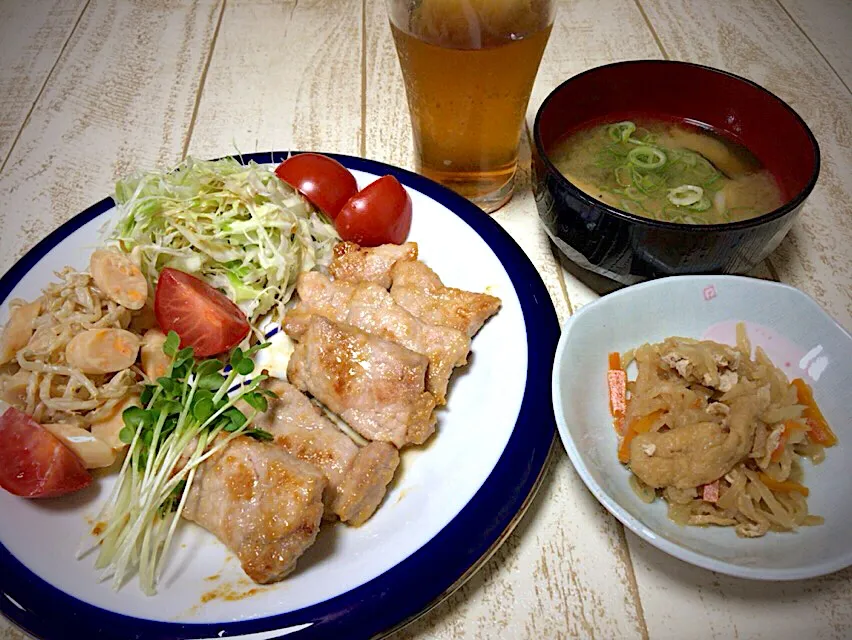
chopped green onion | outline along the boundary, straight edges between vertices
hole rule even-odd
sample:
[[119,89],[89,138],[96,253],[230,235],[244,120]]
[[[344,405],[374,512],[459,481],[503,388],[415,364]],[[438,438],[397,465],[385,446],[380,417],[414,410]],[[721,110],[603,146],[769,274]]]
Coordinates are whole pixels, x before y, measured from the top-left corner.
[[615,168],[614,173],[616,181],[619,185],[623,187],[627,187],[631,185],[633,181],[630,175],[630,172],[627,166],[622,165]]
[[690,152],[680,151],[678,159],[684,164],[689,167],[695,167],[698,163],[699,157],[696,153]]
[[687,207],[691,210],[701,212],[708,210],[712,205],[711,201],[704,195],[699,201]]
[[666,164],[667,158],[666,154],[660,149],[655,147],[644,145],[632,149],[628,154],[628,160],[636,167],[643,170],[655,170],[661,168]]
[[689,206],[700,202],[704,195],[704,190],[700,187],[693,185],[682,185],[668,190],[667,199],[673,204],[677,206]]
[[704,183],[703,185],[706,189],[715,183],[721,178],[722,174],[718,172],[716,172],[708,179]]
[[623,121],[609,126],[607,132],[611,139],[616,142],[624,142],[628,140],[634,131],[636,131],[636,125],[630,121]]
[[644,207],[642,207],[640,203],[630,200],[622,199],[620,208],[629,213],[638,214],[639,211],[645,211]]
[[625,189],[625,195],[632,199],[636,201],[641,201],[647,198],[647,196],[635,186],[631,185]]
[[641,192],[647,195],[651,195],[661,187],[664,183],[664,178],[656,174],[644,174],[644,175],[634,168],[633,167],[632,172],[634,184]]
[[694,224],[701,223],[704,216],[694,215],[713,208],[716,196],[725,183],[723,174],[701,154],[689,149],[657,145],[658,136],[630,121],[625,121],[599,128],[598,139],[602,146],[587,167],[593,176],[601,175],[601,191],[617,195],[623,210],[664,220]]

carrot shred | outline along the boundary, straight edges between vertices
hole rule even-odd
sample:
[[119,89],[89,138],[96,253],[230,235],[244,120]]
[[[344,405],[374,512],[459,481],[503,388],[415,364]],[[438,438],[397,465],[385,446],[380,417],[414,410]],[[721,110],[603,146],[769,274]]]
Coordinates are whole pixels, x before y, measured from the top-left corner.
[[777,462],[780,460],[789,437],[788,431],[785,428],[780,437],[777,445],[773,451],[770,457],[771,462]]
[[819,422],[813,419],[809,418],[806,421],[809,427],[809,438],[814,441],[826,447],[830,447],[837,444],[837,440],[836,436],[827,424]]
[[620,462],[625,463],[629,461],[630,455],[630,444],[637,434],[648,432],[656,421],[664,414],[664,410],[657,410],[630,423],[627,428],[618,450],[618,458]]
[[623,414],[626,408],[626,373],[622,370],[608,370],[607,375],[610,393],[610,408],[612,415]]
[[659,409],[636,420],[631,423],[631,429],[638,433],[644,433],[649,431],[653,425],[666,411]]
[[784,422],[785,430],[786,432],[790,433],[794,431],[799,431],[806,432],[810,429],[806,424],[802,424],[802,422],[795,420],[788,420]]
[[610,412],[614,419],[614,425],[618,433],[622,433],[623,429],[623,422],[626,412],[627,378],[626,373],[622,370],[608,370],[607,377],[609,393]]
[[778,462],[781,457],[792,432],[798,430],[808,431],[808,427],[798,422],[792,420],[784,421],[782,434],[778,442],[770,457],[771,462]]
[[777,444],[771,454],[770,458],[771,462],[778,462],[781,457],[789,439],[789,430],[786,423],[785,423]]
[[608,355],[609,369],[612,370],[622,370],[620,354],[617,352],[613,352]]
[[771,490],[789,493],[792,492],[797,492],[805,496],[809,496],[809,489],[803,485],[790,481],[777,481],[773,479],[764,472],[760,472],[759,475],[760,480]]
[[618,451],[618,458],[621,463],[625,463],[629,462],[630,456],[630,444],[637,434],[633,429],[629,428],[628,429],[621,441]]
[[836,445],[838,441],[836,436],[831,429],[821,411],[815,401],[811,387],[801,378],[792,380],[792,384],[796,387],[798,403],[805,406],[804,415],[806,423],[809,428],[808,437],[813,441],[828,447]]
[[720,484],[718,478],[716,481],[703,485],[702,500],[707,502],[716,503],[719,498],[719,494]]

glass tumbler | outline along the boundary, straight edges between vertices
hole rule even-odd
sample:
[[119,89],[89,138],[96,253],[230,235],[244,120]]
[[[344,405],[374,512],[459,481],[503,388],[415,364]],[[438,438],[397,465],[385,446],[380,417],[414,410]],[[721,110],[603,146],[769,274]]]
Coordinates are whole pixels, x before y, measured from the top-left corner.
[[414,137],[417,171],[464,196],[488,212],[496,210],[511,198],[517,164],[519,143],[532,86],[553,24],[554,6],[553,0],[387,0],[391,27],[405,83]]

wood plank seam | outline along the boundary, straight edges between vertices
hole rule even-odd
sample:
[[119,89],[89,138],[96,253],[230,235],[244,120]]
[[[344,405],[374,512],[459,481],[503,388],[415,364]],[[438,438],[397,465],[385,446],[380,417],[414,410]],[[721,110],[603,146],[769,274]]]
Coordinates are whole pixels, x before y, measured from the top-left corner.
[[780,277],[777,271],[774,266],[771,262],[768,256],[764,261],[764,265],[766,266],[768,273],[769,271],[770,276],[773,281],[780,282]]
[[770,273],[773,280],[780,282],[781,280],[779,274],[777,270],[771,261],[771,260],[768,256],[765,261],[767,268]]
[[362,157],[366,157],[366,133],[367,129],[366,124],[367,100],[367,5],[366,7],[367,0],[362,0],[361,25],[361,116],[360,139],[360,153]]
[[[563,268],[557,268],[557,275],[559,284],[567,305],[569,318],[574,315],[574,308],[567,290],[567,286],[565,280]],[[561,266],[561,256],[557,247],[551,242],[551,252],[557,264]]]
[[636,6],[647,26],[664,59],[669,60],[670,58],[657,33],[639,0],[634,0]]
[[797,22],[795,18],[782,2],[782,0],[776,0],[777,3],[790,20],[804,36],[825,62],[837,78],[850,94],[852,94],[852,89],[846,83],[841,75],[834,67],[826,56],[822,52],[819,47],[809,35],[805,29]]
[[366,158],[367,134],[367,124],[366,120],[367,106],[367,21],[367,0],[362,0],[361,23],[361,104],[360,137],[360,155]]
[[82,18],[89,6],[91,0],[86,0],[59,52],[58,53],[40,88],[21,123],[15,136],[0,166],[0,175],[3,172],[31,116],[55,70],[67,47],[78,27]]
[[208,71],[210,66],[226,7],[226,0],[222,0],[216,25],[211,40],[209,49],[200,75],[192,112],[181,154],[181,161],[186,158],[194,130],[207,77]]
[[633,598],[637,615],[637,623],[643,640],[648,640],[650,638],[645,615],[644,608],[639,590],[633,561],[624,526],[619,523],[619,527],[621,540],[619,551],[623,556],[623,561],[627,569],[628,590]]

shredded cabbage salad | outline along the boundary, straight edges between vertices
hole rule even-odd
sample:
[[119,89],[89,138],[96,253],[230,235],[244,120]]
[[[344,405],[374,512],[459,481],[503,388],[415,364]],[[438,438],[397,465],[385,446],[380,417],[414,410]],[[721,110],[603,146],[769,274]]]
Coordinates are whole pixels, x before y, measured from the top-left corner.
[[150,171],[117,182],[114,199],[121,216],[110,238],[124,251],[129,253],[140,266],[153,290],[160,270],[168,266],[192,274],[221,290],[241,308],[254,330],[259,331],[260,321],[267,317],[280,318],[293,292],[298,273],[329,265],[333,247],[339,238],[332,223],[293,189],[277,177],[271,168],[253,163],[242,165],[234,157],[206,162],[188,158],[173,171]]

